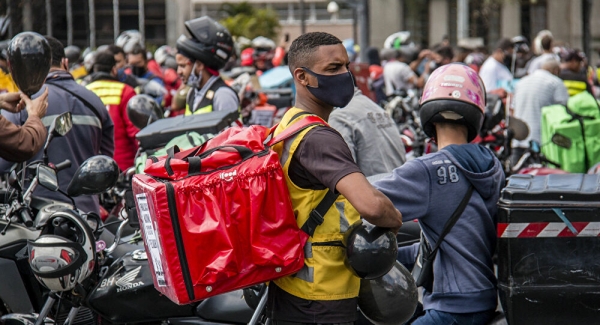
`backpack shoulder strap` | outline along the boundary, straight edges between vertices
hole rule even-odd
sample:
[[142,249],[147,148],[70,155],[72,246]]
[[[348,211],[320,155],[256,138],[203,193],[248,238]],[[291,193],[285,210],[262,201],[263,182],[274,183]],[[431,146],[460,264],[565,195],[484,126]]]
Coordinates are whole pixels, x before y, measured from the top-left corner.
[[[325,121],[318,117],[314,115],[309,115],[305,117],[294,123],[279,134],[271,138],[267,143],[268,146],[271,146],[277,143],[285,140],[291,137],[305,129],[312,126],[317,125],[328,125]],[[277,125],[271,129],[271,135],[277,127]]]
[[99,121],[102,126],[103,121],[102,117],[98,111],[91,103],[81,96],[70,90],[56,83],[50,81],[46,81],[46,84],[51,85],[65,91],[66,92],[70,94],[79,100],[95,114]]

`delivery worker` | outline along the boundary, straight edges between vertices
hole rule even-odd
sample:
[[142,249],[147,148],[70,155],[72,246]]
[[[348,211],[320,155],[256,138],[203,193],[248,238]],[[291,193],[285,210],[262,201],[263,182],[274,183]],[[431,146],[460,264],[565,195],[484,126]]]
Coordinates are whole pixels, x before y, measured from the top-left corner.
[[[323,120],[323,124],[306,128],[294,137],[276,145],[273,149],[279,154],[299,227],[308,230],[310,237],[305,247],[305,267],[295,274],[275,280],[269,285],[268,315],[276,325],[287,324],[352,324],[356,319],[357,299],[360,282],[344,265],[345,250],[341,242],[345,230],[361,217],[376,225],[391,228],[396,232],[402,224],[402,215],[384,195],[372,187],[354,161],[351,152],[340,134],[326,124],[327,120],[334,107],[345,107],[354,96],[354,85],[352,76],[348,69],[349,59],[341,40],[327,33],[315,32],[305,34],[296,39],[290,47],[288,60],[296,88],[295,106],[288,111],[275,131],[275,136],[310,114]],[[323,202],[329,201],[320,225],[316,211],[323,210],[317,207]],[[304,227],[307,222],[315,226],[311,235],[309,227]]]
[[233,41],[228,29],[208,17],[201,17],[185,22],[186,27],[191,37],[183,35],[177,40],[177,50],[183,56],[193,61],[193,65],[190,76],[192,88],[188,94],[186,111],[185,115],[201,114],[216,111],[234,111],[239,109],[239,98],[237,94],[231,87],[227,86],[219,75],[219,69],[223,68],[233,51]]

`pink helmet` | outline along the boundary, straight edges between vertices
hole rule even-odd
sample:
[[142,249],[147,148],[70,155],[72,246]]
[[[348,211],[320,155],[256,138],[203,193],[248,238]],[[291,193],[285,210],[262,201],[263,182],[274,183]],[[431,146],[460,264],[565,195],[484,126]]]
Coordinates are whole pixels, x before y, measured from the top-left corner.
[[483,122],[486,100],[486,96],[484,84],[475,71],[463,63],[452,63],[440,67],[433,72],[425,85],[420,104],[420,118],[425,133],[431,137],[435,137],[435,128],[433,123],[438,122],[455,123],[467,126],[468,130],[468,142],[472,141],[478,134]]

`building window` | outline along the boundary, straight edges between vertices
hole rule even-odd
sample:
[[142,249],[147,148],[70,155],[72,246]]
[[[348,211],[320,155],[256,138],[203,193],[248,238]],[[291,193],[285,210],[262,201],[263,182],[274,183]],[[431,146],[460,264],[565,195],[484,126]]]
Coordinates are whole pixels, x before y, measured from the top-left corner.
[[521,4],[521,31],[522,35],[526,37],[530,42],[536,37],[538,32],[542,30],[547,29],[547,4],[545,0],[538,0],[534,3],[530,2]]
[[403,13],[404,17],[403,22],[403,30],[411,31],[411,36],[410,40],[416,44],[426,47],[429,45],[429,0],[405,0],[403,3]]

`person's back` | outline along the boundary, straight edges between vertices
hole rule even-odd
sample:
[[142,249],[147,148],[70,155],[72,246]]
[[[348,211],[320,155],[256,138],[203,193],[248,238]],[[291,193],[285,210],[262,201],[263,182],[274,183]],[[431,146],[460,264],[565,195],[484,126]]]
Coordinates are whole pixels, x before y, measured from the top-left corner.
[[96,55],[96,61],[94,65],[94,72],[90,77],[91,82],[85,87],[100,97],[103,103],[107,108],[114,125],[114,141],[115,145],[114,158],[121,170],[125,170],[134,165],[134,158],[138,149],[138,143],[135,137],[139,129],[132,124],[127,115],[127,105],[130,99],[136,94],[133,88],[117,80],[117,73],[116,64],[112,53],[106,52],[101,52]]
[[513,53],[512,44],[510,40],[506,39],[500,39],[496,45],[495,51],[488,57],[479,70],[479,74],[488,92],[500,88],[513,79],[513,77],[507,65],[510,65]]
[[[566,104],[569,96],[565,87],[561,79],[557,77],[560,70],[559,63],[554,60],[547,60],[541,66],[541,68],[536,70],[529,75],[521,79],[515,88],[514,101],[514,116],[526,122],[529,127],[529,133],[528,137],[521,141],[513,140],[513,148],[528,148],[530,139],[541,143],[541,108],[555,104]],[[517,156],[521,157],[522,152]]]
[[[462,64],[450,64],[446,71],[437,71],[432,74],[424,90],[429,94],[421,100],[421,118],[426,134],[436,139],[440,151],[408,162],[393,171],[391,176],[375,183],[375,187],[391,199],[397,209],[402,209],[404,221],[417,219],[431,248],[436,244],[446,224],[472,185],[473,190],[465,209],[441,243],[433,265],[434,278],[432,292],[423,291],[423,303],[426,313],[415,320],[413,325],[436,324],[465,324],[484,325],[493,317],[497,303],[496,280],[492,258],[496,242],[496,205],[501,189],[504,185],[504,175],[501,164],[489,149],[475,144],[469,144],[477,135],[482,123],[484,107],[484,88],[475,71]],[[414,264],[419,248],[419,244],[399,249],[398,260],[409,267]],[[439,87],[450,74],[456,80],[464,80],[459,87]]]
[[405,150],[400,134],[395,123],[385,111],[356,89],[354,97],[346,107],[335,110],[330,114],[329,121],[330,126],[340,132],[351,151],[354,159],[365,176],[369,176],[384,173],[389,173],[395,168],[400,166],[406,161]]
[[[77,169],[86,159],[95,155],[102,154],[112,157],[114,149],[113,136],[113,124],[106,109],[98,96],[76,83],[71,74],[66,71],[63,46],[57,40],[47,37],[53,52],[52,66],[42,90],[49,88],[47,115],[41,120],[47,127],[56,116],[65,112],[71,112],[73,121],[73,128],[65,136],[53,139],[48,148],[48,154],[49,162],[56,164],[69,159],[71,163],[71,167],[59,172],[58,177],[60,188],[65,191]],[[99,212],[98,198],[94,196],[80,196],[75,199],[78,208],[85,212]],[[49,191],[39,186],[33,195],[70,203],[70,200],[60,193]],[[27,117],[27,113],[23,112],[11,114],[6,117],[10,119],[16,124],[23,124]],[[43,152],[39,151],[30,161],[42,159]],[[11,165],[3,160],[1,170],[5,170]],[[94,107],[94,111],[81,100],[82,98]]]
[[416,81],[416,76],[408,64],[397,60],[387,62],[383,69],[383,75],[385,83],[386,91],[386,95],[391,95],[397,90],[405,90],[414,88],[414,84]]

